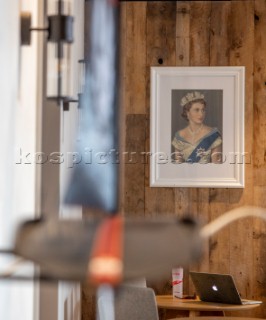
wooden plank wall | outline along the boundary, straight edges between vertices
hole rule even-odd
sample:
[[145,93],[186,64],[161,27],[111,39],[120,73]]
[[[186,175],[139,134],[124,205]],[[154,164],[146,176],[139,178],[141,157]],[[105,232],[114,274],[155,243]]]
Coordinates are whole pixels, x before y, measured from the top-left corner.
[[[266,167],[265,160],[266,138],[266,90],[266,0],[233,1],[187,1],[121,2],[122,26],[122,91],[123,120],[125,124],[123,132],[124,142],[124,150],[128,152],[136,152],[137,161],[125,161],[122,206],[126,216],[151,216],[175,215],[179,217],[189,213],[206,223],[221,215],[225,211],[243,205],[256,205],[266,207]],[[150,138],[149,134],[150,108],[150,66],[246,66],[245,149],[251,156],[251,163],[246,164],[246,189],[196,188],[149,188],[149,164],[141,152],[149,152]],[[240,292],[244,297],[265,300],[265,306],[244,314],[266,318],[266,224],[259,220],[250,218],[236,222],[212,238],[206,245],[204,259],[192,269],[214,272],[231,273],[234,277]],[[170,276],[169,282],[154,287],[157,293],[171,293]],[[185,291],[193,290],[186,276]]]

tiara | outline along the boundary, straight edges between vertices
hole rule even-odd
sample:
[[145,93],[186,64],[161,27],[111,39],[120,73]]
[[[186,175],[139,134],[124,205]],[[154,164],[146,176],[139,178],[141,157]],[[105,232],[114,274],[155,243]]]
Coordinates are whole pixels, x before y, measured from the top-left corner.
[[200,99],[204,99],[204,95],[199,92],[195,91],[196,92],[190,92],[185,95],[181,100],[180,106],[181,105],[183,107],[188,103],[192,101]]

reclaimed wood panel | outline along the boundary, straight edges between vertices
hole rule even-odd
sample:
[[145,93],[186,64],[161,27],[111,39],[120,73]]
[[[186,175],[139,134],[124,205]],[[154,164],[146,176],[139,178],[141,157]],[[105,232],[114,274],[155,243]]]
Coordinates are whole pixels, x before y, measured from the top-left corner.
[[123,123],[125,123],[124,132],[122,136],[121,172],[123,172],[122,186],[121,195],[122,193],[121,210],[127,215],[144,215],[144,176],[144,158],[140,154],[145,152],[145,132],[146,92],[146,2],[131,3],[127,2],[121,4],[121,38],[122,48],[121,57],[122,69],[121,76],[122,78],[121,85],[123,92],[121,104]]
[[[217,3],[213,1],[211,4],[210,33],[210,66],[229,66],[229,51],[230,43],[229,39],[231,11],[231,2],[221,2]],[[226,228],[221,231],[210,239],[209,263],[211,272],[220,273],[229,273],[230,247],[229,248],[230,240],[230,229]],[[224,188],[214,188],[210,190],[210,204],[209,208],[210,216],[210,220],[213,220],[221,215],[228,210],[229,189]]]
[[265,163],[266,153],[265,151],[266,147],[266,111],[265,107],[266,91],[265,92],[266,84],[266,59],[265,55],[266,45],[266,36],[265,32],[266,28],[266,8],[265,1],[255,1],[255,10],[254,14],[255,26],[255,37],[254,60],[254,126],[256,126],[256,139],[254,139],[254,184],[257,186],[264,186],[265,184],[266,167]]
[[190,49],[189,51],[190,45],[190,3],[186,1],[178,1],[176,4],[176,66],[189,66],[190,56]]
[[[246,164],[245,189],[200,188],[149,188],[149,164],[144,164],[144,171],[140,169],[138,177],[134,177],[134,171],[124,171],[127,194],[124,198],[126,205],[125,214],[153,216],[158,215],[175,215],[179,217],[189,213],[204,223],[211,221],[228,210],[243,205],[260,205],[266,207],[264,196],[266,184],[265,147],[266,110],[264,106],[265,102],[266,64],[265,58],[266,46],[266,1],[257,0],[233,1],[185,1],[171,2],[166,1],[142,2],[142,6],[137,2],[132,2],[126,12],[126,48],[124,80],[127,85],[125,92],[125,109],[127,114],[124,132],[129,145],[137,144],[138,139],[131,141],[131,132],[138,131],[141,146],[145,135],[145,151],[149,153],[149,122],[150,66],[229,66],[242,65],[246,67],[245,148],[251,156],[251,162]],[[198,265],[190,266],[196,270],[218,272],[230,272],[234,276],[241,293],[246,297],[265,300],[265,276],[266,272],[265,251],[265,225],[257,219],[247,219],[236,222],[215,235],[206,246],[204,256]],[[145,77],[145,92],[137,92],[138,73],[130,74],[134,67],[138,65],[142,84]],[[156,293],[171,293],[170,281],[155,285]],[[265,317],[266,309],[264,306],[244,315]],[[138,40],[142,53],[132,53],[132,49]],[[143,33],[137,28],[139,14]],[[139,190],[132,189],[131,185],[138,186]],[[135,105],[139,99],[141,105]],[[188,290],[188,283],[183,286]],[[139,95],[135,100],[134,94]],[[143,199],[143,203],[136,200]],[[189,283],[187,275],[185,281]]]
[[[176,3],[169,1],[160,2],[152,1],[147,3],[147,27],[146,50],[147,55],[146,60],[146,71],[147,77],[146,90],[147,94],[146,103],[146,151],[150,152],[150,66],[174,66],[176,61]],[[159,215],[175,215],[175,195],[174,188],[151,188],[149,185],[149,174],[150,168],[149,163],[145,165],[145,217],[151,217]],[[157,293],[162,292],[169,295],[172,291],[171,286],[171,274],[169,274],[169,281],[163,281],[156,284],[149,284],[154,288]],[[169,312],[165,313],[159,311],[160,319],[164,319],[165,317],[170,315]]]
[[[252,147],[252,138],[249,133],[253,131],[253,62],[252,58],[254,50],[254,0],[241,3],[237,1],[232,1],[232,12],[230,20],[230,36],[231,40],[230,57],[230,65],[245,66],[246,80],[245,93],[245,150],[251,153]],[[245,298],[251,298],[254,290],[253,263],[253,238],[252,234],[253,230],[253,219],[244,219],[233,223],[230,227],[230,272],[233,276],[241,296]],[[245,182],[245,189],[235,191],[231,189],[229,192],[230,198],[230,209],[236,207],[253,203],[253,167],[246,165],[245,170],[246,177]],[[243,316],[251,315],[252,311],[249,313],[242,313]]]
[[[126,22],[127,16],[127,7],[126,3],[121,3],[120,8],[120,34],[119,32],[120,40],[119,54],[120,58],[119,81],[119,105],[120,111],[119,118],[120,116],[119,127],[119,136],[120,142],[119,140],[120,160],[122,154],[125,149],[125,145],[126,139],[124,133],[126,129],[126,123],[125,119],[126,115],[126,109],[125,107],[127,103],[128,98],[126,92],[126,75],[127,57],[125,53],[127,46],[127,39],[126,34],[127,26]],[[121,214],[124,214],[124,200],[125,194],[124,196],[125,188],[125,175],[120,173],[125,173],[124,160],[120,161],[119,170],[120,175],[119,177],[120,183],[119,188],[119,207]]]
[[[266,318],[266,306],[265,308],[266,300],[266,266],[265,262],[266,252],[266,223],[261,221],[261,219],[254,218],[253,242],[254,246],[253,261],[253,275],[254,279],[253,286],[253,298],[258,299],[263,301],[263,304],[261,308],[255,311],[254,316],[264,318]],[[254,205],[259,206],[266,207],[266,199],[265,194],[266,190],[266,186],[254,186]]]
[[[147,67],[154,66],[175,66],[175,39],[176,17],[176,6],[175,2],[167,1],[151,1],[147,3],[147,35],[146,39],[147,51]],[[150,74],[148,69],[148,78]]]
[[124,67],[124,73],[126,76],[124,77],[126,94],[124,107],[127,114],[145,114],[146,90],[146,6],[147,6],[146,2],[126,2],[121,6],[125,7],[123,14],[127,15],[124,22],[126,26],[123,31],[126,42],[123,55],[126,57],[126,63]]
[[[190,52],[189,56],[190,58],[189,62],[191,66],[209,66],[210,58],[210,24],[211,4],[204,1],[194,2],[196,1],[190,3],[190,20],[189,31],[190,43],[189,48]],[[187,200],[189,204],[189,213],[201,222],[205,224],[209,221],[209,189],[205,188],[190,188],[189,192],[189,196]],[[207,271],[209,268],[209,244],[206,242],[204,249],[204,254],[200,262],[191,266],[191,270],[200,271]],[[194,286],[193,286],[191,281],[189,281],[189,290],[191,294],[195,292]]]
[[211,2],[201,1],[192,1],[190,8],[190,66],[209,66],[210,60],[210,40],[209,42],[210,34],[210,22],[211,6]]
[[218,3],[213,1],[211,4],[211,10],[210,33],[210,66],[229,66],[230,39],[229,37],[230,33],[230,29],[231,7],[231,2],[223,1]]
[[96,320],[96,296],[95,292],[92,292],[92,289],[87,287],[86,285],[83,285],[81,289],[81,296],[82,300],[81,311],[81,320]]
[[[266,93],[265,89],[266,79],[266,59],[265,55],[266,45],[266,2],[255,0],[254,20],[255,24],[254,64],[254,119],[253,152],[254,158],[253,162],[254,172],[254,205],[266,207],[266,199],[265,195],[266,187],[265,144],[266,134],[266,113],[265,109]],[[254,247],[253,260],[253,266],[254,287],[253,289],[254,297],[261,299],[264,303],[261,309],[256,311],[255,315],[266,319],[266,262],[265,264],[266,256],[266,224],[258,219],[254,219],[253,242]]]
[[145,115],[139,114],[131,114],[126,116],[126,130],[125,134],[126,138],[125,147],[125,152],[123,157],[123,161],[125,169],[124,174],[125,179],[124,188],[124,211],[127,216],[133,215],[136,216],[144,216],[145,188],[144,184],[145,172],[145,154],[142,153],[145,149],[145,127],[146,119]]
[[[190,3],[187,1],[178,1],[176,4],[176,49],[175,47],[176,53],[176,66],[189,66],[190,54]],[[175,188],[175,216],[181,217],[185,215],[190,212],[189,203],[188,199],[189,199],[189,188]],[[188,285],[184,290],[188,293]],[[188,281],[184,281],[187,286]]]
[[[147,68],[146,70],[148,80],[150,76],[150,66],[174,66],[175,64],[176,12],[176,6],[175,2],[167,1],[162,2],[152,1],[147,3],[147,36],[146,40],[147,50]],[[173,215],[175,210],[174,197],[174,188],[153,188],[149,187],[149,164],[145,164],[145,216],[164,215]],[[150,130],[149,121],[150,111],[149,113],[150,98],[149,100],[150,84],[147,80],[147,97],[146,102],[147,112],[146,135],[146,151],[150,151],[150,138],[149,134]]]
[[[178,1],[176,4],[176,66],[189,66],[190,56],[190,2],[186,1]],[[175,202],[175,215],[180,218],[187,215],[191,211],[189,197],[190,193],[188,188],[174,188],[175,196],[174,194]],[[189,268],[184,268],[183,289],[183,293],[189,293],[189,283],[190,285],[189,276]]]

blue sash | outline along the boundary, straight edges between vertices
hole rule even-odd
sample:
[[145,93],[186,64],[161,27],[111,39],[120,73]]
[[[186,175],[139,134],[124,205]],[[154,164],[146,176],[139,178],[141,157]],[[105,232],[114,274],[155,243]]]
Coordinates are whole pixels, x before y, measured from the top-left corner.
[[212,144],[220,135],[220,133],[216,131],[217,132],[215,132],[209,136],[203,139],[194,149],[186,161],[187,162],[192,163],[196,163],[200,161],[201,157],[198,155],[197,154],[199,149],[204,149],[205,151],[209,149]]

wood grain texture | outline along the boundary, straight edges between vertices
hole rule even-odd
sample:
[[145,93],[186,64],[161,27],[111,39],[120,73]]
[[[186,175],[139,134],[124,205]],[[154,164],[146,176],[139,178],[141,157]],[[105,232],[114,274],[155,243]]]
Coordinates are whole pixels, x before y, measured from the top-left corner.
[[[150,80],[150,66],[174,66],[176,58],[176,2],[167,1],[161,2],[152,1],[147,3],[147,36],[146,41],[147,49],[146,68],[147,76],[146,91],[147,89],[146,110],[147,119],[146,126],[146,151],[149,152],[150,148]],[[174,215],[175,209],[175,197],[174,188],[151,188],[149,185],[149,180],[150,168],[149,163],[145,165],[145,217]],[[163,292],[167,294],[171,293],[171,274],[169,274],[169,282],[159,282],[154,288],[159,292]],[[161,319],[165,316],[161,314]]]
[[[126,107],[128,96],[127,98],[126,81],[127,75],[126,70],[127,62],[127,58],[125,54],[127,46],[127,42],[126,33],[127,26],[126,22],[127,16],[127,3],[120,3],[120,30],[119,35],[120,39],[119,48],[119,58],[120,56],[119,65],[119,107],[120,111],[119,116],[119,132],[124,133],[126,129],[126,123],[125,119],[126,115],[126,110],[125,105]],[[119,177],[120,181],[119,190],[119,209],[122,215],[124,213],[124,202],[125,180],[125,175],[123,174],[125,171],[124,162],[120,160],[119,171]],[[125,142],[126,138],[124,134],[119,134],[119,145],[120,155],[125,149]]]
[[254,184],[257,186],[264,186],[265,184],[266,165],[265,164],[266,154],[265,150],[266,146],[266,116],[265,101],[266,95],[265,91],[266,85],[266,59],[265,55],[266,45],[266,36],[265,32],[266,28],[266,8],[265,1],[255,1],[255,11],[254,15],[255,25],[255,39],[254,62],[254,127],[256,127],[256,139],[254,139]]
[[[189,56],[190,58],[189,62],[191,66],[209,66],[210,58],[210,28],[211,8],[211,4],[204,1],[194,2],[194,1],[190,3],[189,13],[190,12],[189,32],[190,42],[189,48],[190,52]],[[209,190],[204,188],[191,188],[189,192],[189,196],[187,200],[189,204],[189,210],[190,214],[203,223],[207,223],[209,220]],[[203,257],[198,264],[191,266],[191,269],[197,271],[205,271],[209,269],[209,244],[206,243]],[[189,287],[190,293],[194,293],[195,290],[190,280],[189,282]]]
[[217,3],[214,0],[211,4],[210,37],[210,66],[228,66],[229,64],[230,41],[229,37],[230,33],[230,28],[231,6],[231,2],[222,1]]
[[95,292],[92,292],[91,288],[86,287],[88,286],[83,285],[81,289],[82,304],[81,309],[81,320],[96,320],[96,297]]
[[[230,65],[236,65],[245,66],[246,77],[245,96],[245,150],[251,153],[253,140],[250,134],[253,130],[253,63],[252,58],[254,50],[254,0],[243,3],[232,1],[232,12],[230,20],[230,37],[231,41],[230,52]],[[236,282],[237,287],[242,297],[250,298],[253,296],[254,284],[253,272],[254,268],[253,256],[253,219],[244,219],[233,223],[230,227],[230,272],[233,276]],[[229,191],[230,201],[230,209],[236,207],[253,203],[253,169],[251,165],[245,165],[245,172],[246,176],[245,183],[245,189],[236,191],[232,190]],[[242,313],[243,316],[248,314]]]
[[136,216],[144,216],[144,212],[145,194],[144,192],[145,162],[146,161],[144,152],[145,148],[145,126],[146,120],[145,115],[137,114],[139,115],[131,114],[126,116],[126,130],[125,137],[126,135],[125,150],[123,160],[125,168],[124,177],[125,175],[124,192],[124,211],[127,216],[133,215]]
[[[126,53],[125,59],[126,70],[124,75],[127,86],[125,93],[126,127],[123,133],[126,137],[127,146],[144,145],[144,151],[149,152],[150,140],[149,116],[150,74],[150,66],[245,66],[246,73],[245,90],[245,149],[250,155],[251,162],[245,164],[245,189],[215,188],[149,188],[149,163],[137,170],[128,168],[124,172],[126,186],[124,200],[126,204],[125,214],[141,216],[173,215],[181,217],[189,213],[203,224],[213,220],[228,210],[244,205],[258,205],[266,207],[265,199],[266,185],[265,147],[266,141],[266,110],[265,106],[266,96],[265,90],[266,76],[266,0],[254,0],[238,1],[231,1],[181,1],[132,2],[126,11]],[[237,222],[221,231],[206,244],[204,256],[198,264],[190,267],[195,270],[228,273],[232,274],[243,297],[266,300],[266,261],[265,224],[256,219],[246,219]],[[153,284],[157,294],[171,293],[170,276],[168,282]],[[266,317],[266,306],[247,312],[244,316]],[[144,93],[137,91],[138,73],[130,74],[136,65],[140,73],[141,81],[145,79]],[[193,292],[186,269],[184,289]],[[139,41],[139,48],[143,48],[142,53],[132,53],[133,47]],[[142,34],[137,26],[139,17],[144,30]],[[132,138],[132,133],[140,138]],[[161,314],[161,320],[166,315]],[[134,94],[138,95],[135,100]],[[142,101],[137,105],[137,101]]]
[[[211,4],[210,27],[210,66],[224,66],[229,65],[229,52],[230,42],[228,38],[230,31],[230,26],[231,2],[221,2],[217,3],[213,1]],[[210,239],[209,248],[209,271],[217,273],[229,273],[230,268],[229,264],[230,256],[230,231],[228,227],[217,234]],[[209,214],[210,220],[213,220],[228,210],[228,206],[229,190],[227,189],[216,188],[210,190],[209,207]]]
[[146,90],[146,6],[147,6],[146,2],[128,2],[123,4],[124,10],[123,14],[127,16],[124,22],[127,25],[124,29],[126,44],[123,55],[126,57],[126,63],[124,67],[124,73],[126,76],[124,77],[126,94],[124,107],[127,114],[145,114]]
[[176,6],[175,2],[167,1],[151,1],[147,3],[147,66],[166,66],[175,65],[175,49],[176,15]]
[[[266,207],[266,199],[265,195],[266,187],[265,144],[266,135],[266,121],[265,102],[266,95],[265,91],[266,69],[266,59],[265,55],[266,45],[266,2],[264,1],[255,0],[254,20],[255,24],[255,35],[254,58],[254,130],[253,151],[254,159],[253,163],[254,167],[254,204],[258,206]],[[253,266],[254,287],[253,289],[254,297],[260,297],[266,304],[266,265],[265,261],[266,253],[266,224],[258,219],[254,219],[253,242],[254,247],[253,258],[254,268]],[[266,308],[264,305],[261,311],[254,315],[266,318]]]
[[190,42],[190,3],[186,1],[178,1],[176,4],[176,66],[189,66],[190,56],[190,52],[189,48]]
[[[187,1],[178,1],[176,4],[176,66],[189,66],[190,56],[190,3]],[[189,188],[175,188],[175,215],[179,217],[185,216],[191,211],[189,207]],[[186,271],[184,278],[184,292],[189,292],[188,274]]]
[[211,6],[211,2],[201,1],[192,1],[190,7],[190,66],[209,66],[210,60],[210,22]]
[[[265,262],[266,252],[266,224],[259,219],[254,219],[253,242],[254,247],[253,258],[253,274],[254,282],[253,295],[254,299],[258,298],[263,301],[263,307],[254,314],[258,317],[266,318],[266,306],[265,308],[266,300],[266,266]],[[266,191],[266,186],[260,187],[254,186],[254,205],[259,206],[266,207],[266,199],[265,195]]]
[[[176,24],[176,6],[175,2],[166,1],[164,2],[152,2],[147,2],[147,78],[149,78],[150,72],[150,67],[159,65],[166,66],[171,66],[175,65],[175,46]],[[149,187],[149,163],[145,167],[145,216],[166,215],[173,215],[175,207],[174,202],[174,188],[153,188]],[[149,97],[150,87],[150,83],[147,81],[147,98],[146,102],[147,106],[146,147],[146,151],[150,151],[149,120],[149,108],[150,102]]]
[[[198,220],[202,223],[207,223],[208,221],[209,191],[208,189],[182,188],[175,188],[175,215],[180,218],[186,216],[190,216],[194,219]],[[190,41],[191,37],[190,35],[191,13],[193,10],[193,6],[191,7],[191,2],[187,1],[181,1],[176,3],[176,66],[189,66],[190,62]],[[192,265],[191,269],[200,271],[201,270],[208,270],[209,264],[208,254],[209,248],[208,243],[206,243],[203,256],[200,263]],[[184,283],[183,287],[184,293],[194,292],[195,290],[189,278],[189,269],[184,270]]]

